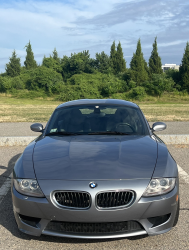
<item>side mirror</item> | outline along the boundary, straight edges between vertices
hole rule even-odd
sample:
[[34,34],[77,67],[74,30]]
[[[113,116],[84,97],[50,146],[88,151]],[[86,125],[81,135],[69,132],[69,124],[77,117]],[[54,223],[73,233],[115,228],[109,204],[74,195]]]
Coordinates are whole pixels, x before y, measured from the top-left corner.
[[43,132],[43,125],[39,123],[35,123],[31,125],[30,128],[32,131],[37,132]]
[[152,131],[155,132],[161,131],[166,129],[167,125],[165,123],[161,122],[157,122],[153,124],[152,127]]

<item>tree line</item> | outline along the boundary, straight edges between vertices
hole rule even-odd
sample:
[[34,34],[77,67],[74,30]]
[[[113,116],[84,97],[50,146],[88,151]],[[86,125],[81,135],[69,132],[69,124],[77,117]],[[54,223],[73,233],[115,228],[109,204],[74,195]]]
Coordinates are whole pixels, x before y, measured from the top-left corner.
[[100,53],[96,53],[95,58],[91,58],[88,50],[73,54],[69,57],[64,55],[61,59],[59,56],[56,47],[49,57],[44,56],[42,64],[38,65],[34,57],[30,41],[25,47],[26,51],[24,66],[21,66],[21,61],[14,50],[5,68],[5,73],[0,74],[0,92],[12,93],[19,96],[25,96],[33,93],[33,96],[54,95],[59,99],[64,101],[81,98],[104,98],[111,97],[113,98],[120,97],[124,99],[142,99],[145,95],[149,95],[161,97],[164,92],[178,92],[189,93],[189,43],[187,42],[179,70],[169,70],[163,73],[161,59],[158,53],[157,40],[157,36],[153,43],[151,55],[147,64],[145,60],[142,51],[141,43],[140,39],[138,40],[136,50],[132,57],[130,64],[130,68],[127,68],[120,41],[116,47],[115,40],[112,44],[110,50],[110,56],[103,51]]

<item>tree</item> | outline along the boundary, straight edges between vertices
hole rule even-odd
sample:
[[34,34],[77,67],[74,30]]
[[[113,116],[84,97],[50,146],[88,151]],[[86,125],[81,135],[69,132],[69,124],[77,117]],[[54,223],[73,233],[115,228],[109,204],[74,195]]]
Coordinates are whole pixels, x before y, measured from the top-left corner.
[[27,70],[28,69],[32,69],[37,67],[37,64],[34,58],[34,56],[30,42],[29,40],[29,43],[25,46],[27,55],[26,56],[26,60],[25,58],[24,64]]
[[7,65],[6,63],[6,74],[11,77],[14,77],[20,75],[21,69],[21,67],[20,58],[17,58],[16,51],[14,50],[12,54],[12,57],[10,57],[10,61]]
[[102,51],[101,53],[96,53],[96,56],[95,65],[98,71],[102,73],[108,73],[110,66],[110,59],[108,55],[104,53],[106,52]]
[[49,57],[48,58],[44,56],[42,63],[42,66],[44,66],[48,68],[50,68],[54,70],[59,73],[61,73],[62,69],[60,63],[52,57],[51,56]]
[[181,80],[181,85],[182,89],[186,89],[189,93],[189,42],[187,42],[184,55],[183,54],[182,62],[179,69]]
[[150,75],[155,74],[159,74],[163,73],[161,59],[159,55],[158,54],[157,41],[157,37],[156,37],[153,44],[153,51],[152,49],[151,55],[149,59],[149,71]]
[[39,91],[41,89],[47,92],[51,93],[55,93],[60,92],[62,87],[64,84],[62,76],[60,73],[58,73],[51,68],[46,68],[48,67],[40,66],[42,67],[37,67],[37,68],[31,71],[30,77],[27,81],[26,86],[28,88],[26,89]]
[[126,71],[126,62],[124,58],[122,50],[121,43],[119,42],[117,47],[116,60],[116,73],[118,73]]
[[175,83],[174,82],[172,78],[167,78],[165,74],[153,74],[152,77],[151,81],[146,81],[143,85],[145,88],[148,94],[158,96],[160,98],[164,92],[168,92],[172,91]]
[[88,73],[93,73],[94,71],[95,59],[90,58],[90,55],[88,50],[86,51],[85,49],[85,51],[77,53],[71,54],[71,57],[64,56],[62,60],[61,59],[62,74],[64,81],[65,81],[73,75],[75,74]]
[[114,41],[111,47],[110,54],[110,62],[113,73],[116,74],[117,70],[117,61],[116,63],[117,60],[116,55],[117,51],[116,50],[115,41]]
[[144,59],[141,47],[141,45],[140,38],[137,43],[137,46],[136,53],[133,53],[133,56],[130,63],[131,73],[131,79],[137,83],[137,85],[142,85],[140,84],[148,79],[147,64]]
[[59,63],[60,63],[60,59],[58,55],[58,53],[55,47],[52,53],[54,54],[52,54],[52,58],[58,62]]

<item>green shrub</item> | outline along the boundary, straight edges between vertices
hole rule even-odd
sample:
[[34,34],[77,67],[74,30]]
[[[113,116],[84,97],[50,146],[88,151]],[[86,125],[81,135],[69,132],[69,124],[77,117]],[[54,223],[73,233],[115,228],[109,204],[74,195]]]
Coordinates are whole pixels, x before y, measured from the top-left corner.
[[139,101],[143,100],[146,96],[146,92],[144,87],[138,86],[134,88],[130,91],[131,92],[126,93],[125,97],[129,99],[139,100]]
[[64,85],[63,79],[61,75],[52,69],[41,66],[32,71],[31,70],[30,77],[27,81],[26,85],[28,90],[34,90],[38,91],[40,89],[49,93],[57,93],[60,91],[60,87]]
[[174,84],[175,84],[172,78],[167,78],[165,74],[153,74],[152,79],[151,81],[147,81],[143,83],[143,86],[148,94],[151,95],[161,97],[161,95],[165,92],[172,92],[173,90]]
[[13,79],[10,77],[3,76],[5,77],[0,77],[0,92],[6,92],[10,90],[11,90],[12,86],[11,80]]
[[66,85],[80,85],[85,86],[83,85],[90,87],[91,85],[97,87],[100,94],[101,95],[104,97],[108,97],[113,94],[115,93],[122,92],[120,93],[127,91],[128,89],[127,83],[113,75],[109,75],[100,73],[96,73],[92,74],[82,73],[84,74],[78,74],[74,75],[69,79],[67,81]]
[[12,88],[15,89],[19,90],[20,89],[24,89],[25,88],[25,84],[24,83],[20,77],[21,76],[18,76],[13,78],[12,77],[11,82]]
[[95,99],[102,98],[102,96],[100,95],[97,87],[90,85],[81,84],[79,85],[67,85],[62,88],[62,93],[55,99],[58,100],[65,101],[69,101],[79,99]]

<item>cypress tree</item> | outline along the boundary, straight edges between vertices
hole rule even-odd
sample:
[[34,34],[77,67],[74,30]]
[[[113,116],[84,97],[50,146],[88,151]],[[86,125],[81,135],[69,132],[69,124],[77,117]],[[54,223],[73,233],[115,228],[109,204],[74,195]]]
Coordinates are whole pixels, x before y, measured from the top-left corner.
[[117,65],[116,69],[116,73],[123,72],[126,70],[126,62],[124,58],[122,50],[121,43],[119,42],[117,47],[116,60],[116,67]]
[[155,74],[159,74],[163,73],[161,59],[159,55],[158,54],[157,41],[157,37],[156,37],[153,44],[153,51],[152,49],[151,55],[149,59],[149,71],[150,75]]
[[146,61],[145,60],[142,52],[140,38],[137,43],[137,46],[136,53],[133,53],[133,56],[130,63],[131,72],[132,72],[131,76],[132,80],[136,82],[138,86],[139,85],[142,85],[140,84],[148,79],[148,74],[147,70],[148,70]]
[[179,71],[181,79],[181,84],[183,89],[186,89],[189,93],[189,42],[187,42],[185,50],[185,54],[184,52],[182,60],[179,70]]
[[25,58],[24,64],[27,70],[28,69],[32,69],[37,67],[37,64],[34,58],[34,56],[30,42],[29,40],[29,43],[25,46],[27,55],[26,56],[26,60]]
[[14,77],[20,75],[21,69],[21,67],[20,58],[17,58],[17,57],[15,49],[12,54],[12,57],[10,57],[10,61],[7,65],[6,63],[6,74],[9,76]]
[[112,71],[115,75],[117,71],[117,60],[116,55],[117,51],[116,50],[115,41],[114,41],[111,47],[110,54],[110,63],[112,70]]

